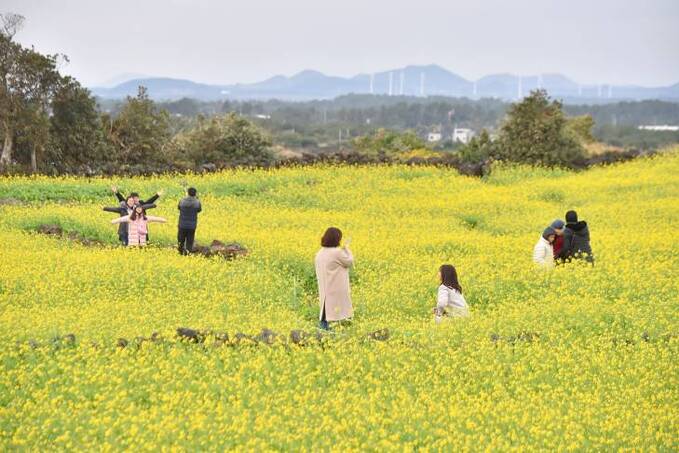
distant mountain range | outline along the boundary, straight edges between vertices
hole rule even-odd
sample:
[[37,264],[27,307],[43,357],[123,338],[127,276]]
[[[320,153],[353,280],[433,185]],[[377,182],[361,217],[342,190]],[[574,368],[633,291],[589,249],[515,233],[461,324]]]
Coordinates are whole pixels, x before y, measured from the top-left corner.
[[155,77],[133,78],[113,86],[90,88],[95,95],[102,98],[113,99],[136,95],[139,85],[145,86],[154,100],[174,100],[182,98],[191,98],[205,101],[229,99],[269,99],[296,100],[329,99],[350,93],[361,94],[419,96],[443,96],[477,98],[490,97],[512,100],[520,98],[537,88],[544,88],[552,96],[570,103],[601,103],[625,100],[657,99],[679,101],[679,83],[664,87],[653,87],[579,84],[560,74],[546,74],[535,76],[518,76],[510,74],[498,74],[485,76],[475,81],[468,80],[437,65],[412,66],[371,74],[360,74],[349,78],[329,76],[317,71],[306,70],[289,77],[279,75],[260,82],[248,84],[220,85],[201,84],[188,80]]

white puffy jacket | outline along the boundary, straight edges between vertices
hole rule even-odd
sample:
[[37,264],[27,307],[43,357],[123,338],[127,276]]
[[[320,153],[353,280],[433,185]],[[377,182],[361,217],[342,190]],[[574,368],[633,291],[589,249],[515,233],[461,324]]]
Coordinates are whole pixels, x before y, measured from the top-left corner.
[[533,255],[533,261],[537,264],[544,267],[554,267],[553,245],[543,237],[541,236],[534,248]]

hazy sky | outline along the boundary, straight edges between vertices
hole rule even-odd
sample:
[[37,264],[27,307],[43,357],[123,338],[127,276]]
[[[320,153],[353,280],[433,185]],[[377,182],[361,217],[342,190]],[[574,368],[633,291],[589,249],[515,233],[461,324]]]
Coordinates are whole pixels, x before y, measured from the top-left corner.
[[194,0],[0,0],[0,12],[15,12],[26,16],[26,23],[16,40],[44,52],[68,54],[71,63],[61,68],[89,86],[101,84],[124,72],[184,78],[211,83],[255,82],[275,74],[289,75],[304,69],[316,69],[331,75],[353,75],[360,72],[374,72],[407,65],[436,63],[471,80],[492,73],[508,72],[525,75],[558,71],[582,83],[665,85],[679,82],[679,0],[416,0],[410,1],[388,0],[226,0],[222,1]]

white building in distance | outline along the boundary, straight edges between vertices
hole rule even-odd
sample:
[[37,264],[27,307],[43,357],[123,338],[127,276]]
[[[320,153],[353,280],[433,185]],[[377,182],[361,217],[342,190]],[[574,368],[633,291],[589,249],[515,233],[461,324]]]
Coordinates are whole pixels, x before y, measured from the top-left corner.
[[679,131],[679,126],[671,125],[642,125],[638,126],[639,131],[640,130],[659,131]]
[[474,132],[470,129],[466,128],[455,128],[453,132],[452,139],[453,142],[459,142],[465,144],[469,143],[473,136],[474,136]]
[[442,134],[439,132],[430,132],[427,136],[427,141],[430,142],[437,142],[441,141],[442,137]]

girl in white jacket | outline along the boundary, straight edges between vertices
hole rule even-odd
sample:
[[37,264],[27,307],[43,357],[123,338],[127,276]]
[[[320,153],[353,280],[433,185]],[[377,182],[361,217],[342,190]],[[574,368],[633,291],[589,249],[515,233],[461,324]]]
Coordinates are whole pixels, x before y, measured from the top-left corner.
[[554,266],[553,246],[556,236],[556,232],[553,228],[549,227],[544,230],[544,232],[534,247],[533,256],[533,261],[541,267],[549,268]]
[[469,316],[469,309],[465,299],[462,293],[462,289],[458,281],[457,273],[455,267],[449,264],[445,264],[440,267],[439,273],[441,283],[438,289],[437,300],[437,304],[433,311],[435,316],[435,320],[438,324],[444,316],[453,317],[465,317]]

